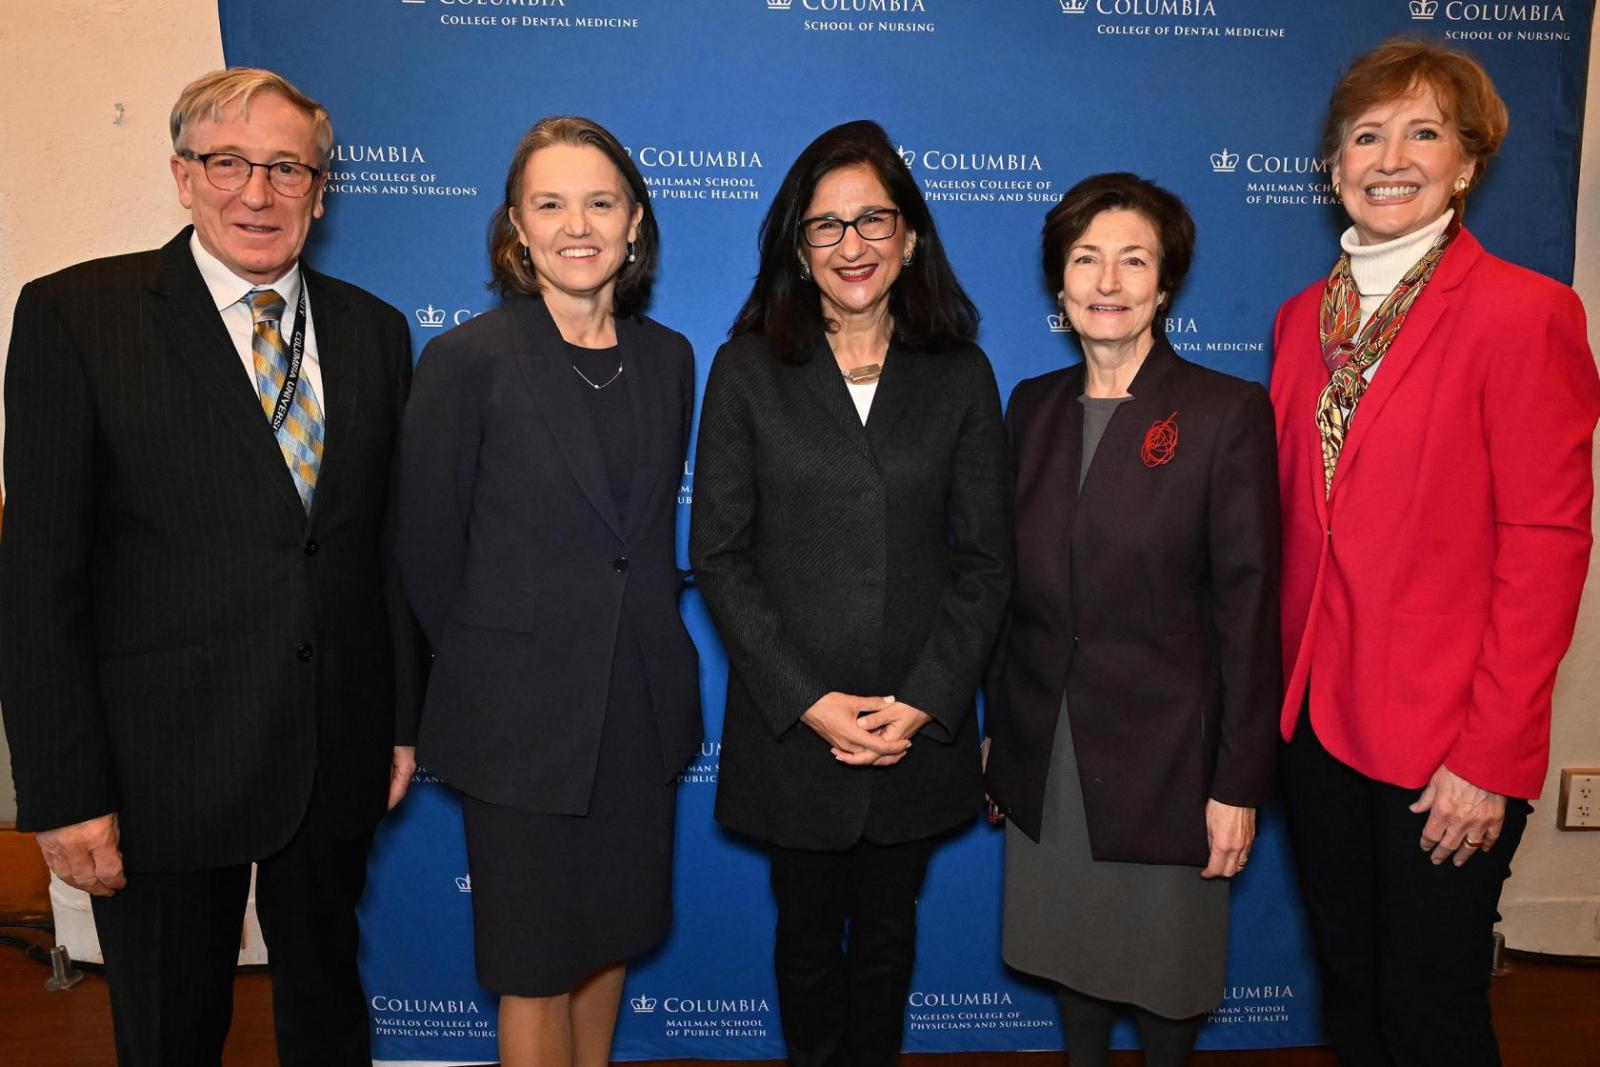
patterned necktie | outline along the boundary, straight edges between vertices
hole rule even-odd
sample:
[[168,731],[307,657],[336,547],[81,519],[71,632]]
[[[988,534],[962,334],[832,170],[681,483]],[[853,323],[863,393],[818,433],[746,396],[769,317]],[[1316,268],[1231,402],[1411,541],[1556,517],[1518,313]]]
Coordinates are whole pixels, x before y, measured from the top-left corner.
[[[302,375],[298,382],[290,409],[276,435],[278,443],[306,511],[310,511],[323,453],[324,421],[322,411],[309,381]],[[279,328],[287,303],[274,289],[251,290],[243,300],[251,307],[253,322],[252,355],[259,395],[264,412],[270,423],[289,371],[290,352]]]

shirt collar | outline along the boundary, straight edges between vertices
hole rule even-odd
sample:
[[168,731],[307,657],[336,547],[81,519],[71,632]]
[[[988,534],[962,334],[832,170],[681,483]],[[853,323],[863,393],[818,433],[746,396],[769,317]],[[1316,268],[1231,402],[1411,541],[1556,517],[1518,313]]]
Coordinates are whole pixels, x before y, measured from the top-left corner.
[[237,303],[252,290],[269,288],[277,291],[290,309],[296,306],[300,294],[301,278],[298,261],[276,280],[265,285],[258,285],[237,276],[219,259],[210,253],[202,244],[197,233],[191,233],[189,245],[199,271],[219,311]]

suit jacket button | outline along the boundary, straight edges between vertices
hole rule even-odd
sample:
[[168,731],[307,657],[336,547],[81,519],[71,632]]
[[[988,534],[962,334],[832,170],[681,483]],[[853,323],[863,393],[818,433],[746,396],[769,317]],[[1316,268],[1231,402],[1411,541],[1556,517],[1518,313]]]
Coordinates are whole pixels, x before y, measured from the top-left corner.
[[619,573],[624,573],[628,571],[629,567],[629,562],[626,556],[620,556],[612,561],[612,565],[615,571]]
[[308,540],[305,544],[303,549],[305,556],[313,556],[317,553],[319,546],[315,540]]
[[296,655],[299,660],[303,662],[309,662],[313,657],[313,646],[309,644],[303,644],[296,649]]
[[1080,646],[1080,639],[1078,635],[1072,635],[1071,641],[1074,646]]

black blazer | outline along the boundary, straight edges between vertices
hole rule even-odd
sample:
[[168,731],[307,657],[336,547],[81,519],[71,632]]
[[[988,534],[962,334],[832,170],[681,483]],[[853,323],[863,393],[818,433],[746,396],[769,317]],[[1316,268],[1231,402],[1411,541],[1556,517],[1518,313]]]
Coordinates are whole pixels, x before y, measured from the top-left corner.
[[[1204,865],[1209,856],[1204,810],[1208,797],[1236,806],[1259,806],[1271,797],[1281,682],[1278,617],[1279,533],[1274,424],[1267,393],[1260,386],[1188,363],[1159,338],[1103,434],[1081,491],[1083,364],[1023,381],[1012,394],[1007,416],[1016,471],[1017,587],[987,690],[988,789],[1019,829],[1038,839],[1049,761],[1063,693],[1066,697],[1093,854],[1099,860]],[[1177,427],[1176,446],[1165,463],[1143,453],[1150,428],[1171,415]]]
[[129,869],[172,872],[244,862],[277,851],[299,825],[316,784],[336,830],[351,837],[370,831],[384,811],[393,744],[409,742],[415,721],[419,671],[415,627],[383,559],[392,452],[411,372],[407,323],[397,311],[360,289],[306,269],[325,395],[325,455],[309,520],[255,392],[191,255],[187,228],[161,250],[84,263],[28,284],[18,301],[5,384],[7,505],[0,548],[0,699],[11,744],[21,829],[47,829],[118,811],[122,847]]
[[679,771],[702,741],[696,653],[676,608],[681,579],[675,558],[675,514],[692,414],[694,379],[691,347],[684,337],[647,318],[616,320],[636,431],[636,456],[627,517],[617,515],[598,436],[558,330],[542,300],[513,295],[498,308],[436,338],[422,354],[402,436],[398,554],[403,583],[436,654],[420,727],[419,760],[474,798],[527,810],[568,814],[587,812],[609,692],[612,657],[624,613],[640,645],[661,743],[663,781]]
[[[920,839],[964,822],[981,808],[982,798],[973,703],[1011,585],[1010,489],[998,395],[988,360],[975,345],[937,354],[891,350],[865,428],[825,345],[798,366],[778,359],[759,336],[745,335],[721,347],[707,383],[697,449],[691,551],[696,578],[728,652],[730,672],[715,815],[728,828],[787,847],[837,850],[865,838],[883,844]],[[799,716],[828,691],[895,696],[932,716],[903,761],[885,768],[843,766]]]

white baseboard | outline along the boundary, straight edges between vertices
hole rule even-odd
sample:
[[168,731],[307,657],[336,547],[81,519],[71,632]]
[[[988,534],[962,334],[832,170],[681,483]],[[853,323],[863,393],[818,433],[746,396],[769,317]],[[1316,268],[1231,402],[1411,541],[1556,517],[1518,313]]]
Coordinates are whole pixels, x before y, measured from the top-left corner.
[[1505,936],[1507,947],[1520,951],[1566,956],[1600,957],[1600,896],[1526,899],[1501,902],[1502,921],[1497,927]]

